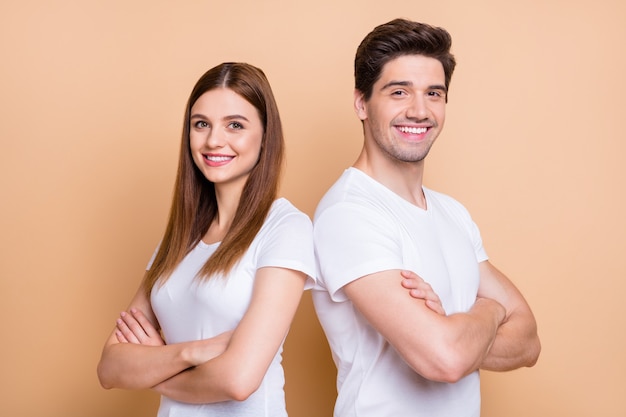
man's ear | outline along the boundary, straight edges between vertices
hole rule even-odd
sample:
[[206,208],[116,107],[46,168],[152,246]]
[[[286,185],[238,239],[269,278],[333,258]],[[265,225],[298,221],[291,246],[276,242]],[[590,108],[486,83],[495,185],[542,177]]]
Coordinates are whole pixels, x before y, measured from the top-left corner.
[[363,93],[356,89],[354,91],[354,108],[357,115],[361,121],[367,119],[367,113],[366,102]]

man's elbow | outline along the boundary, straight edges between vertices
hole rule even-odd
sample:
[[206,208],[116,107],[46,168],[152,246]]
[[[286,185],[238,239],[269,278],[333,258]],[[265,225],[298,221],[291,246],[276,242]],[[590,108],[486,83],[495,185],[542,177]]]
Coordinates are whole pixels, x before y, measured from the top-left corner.
[[463,358],[456,358],[454,359],[448,359],[443,365],[436,376],[436,380],[440,382],[450,383],[454,383],[458,382],[466,376],[473,372],[475,369]]
[[532,342],[527,350],[527,358],[525,366],[530,367],[534,366],[537,362],[540,355],[541,349],[541,343],[538,335],[535,335]]
[[450,383],[456,383],[458,382],[470,373],[465,368],[454,366],[450,366],[446,367],[443,367],[420,373],[423,377],[429,380],[437,382]]
[[448,383],[456,383],[475,370],[475,364],[468,361],[467,355],[455,349],[439,350],[436,354],[430,355],[429,363],[414,364],[410,364],[415,371],[425,378],[432,381]]
[[458,382],[467,375],[463,372],[461,372],[457,369],[451,369],[441,369],[429,374],[423,375],[426,379],[437,382],[448,383],[456,383]]
[[520,339],[519,345],[521,349],[520,355],[521,359],[518,367],[532,367],[537,363],[541,350],[541,344],[536,325],[533,319],[533,326],[526,331],[523,339]]

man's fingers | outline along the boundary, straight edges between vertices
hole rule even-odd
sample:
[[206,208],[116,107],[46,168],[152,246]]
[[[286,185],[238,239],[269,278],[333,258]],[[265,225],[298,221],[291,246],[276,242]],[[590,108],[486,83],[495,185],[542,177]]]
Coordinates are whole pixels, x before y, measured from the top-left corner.
[[439,297],[429,284],[416,274],[410,271],[401,271],[402,279],[401,284],[404,288],[409,290],[410,296],[416,299],[420,299],[425,301],[427,307],[438,314],[442,315],[446,314]]
[[423,281],[423,279],[418,275],[412,271],[408,270],[402,270],[401,272],[401,276],[405,279],[412,280]]
[[427,307],[431,308],[430,309],[438,314],[443,315],[445,316],[446,314],[444,309],[440,302],[427,299],[425,302],[426,302]]

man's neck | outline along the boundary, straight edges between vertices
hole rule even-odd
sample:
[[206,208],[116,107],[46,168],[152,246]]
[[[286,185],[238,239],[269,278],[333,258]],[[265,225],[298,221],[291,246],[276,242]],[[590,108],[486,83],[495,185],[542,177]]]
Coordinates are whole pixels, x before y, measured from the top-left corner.
[[369,155],[364,148],[353,166],[366,174],[412,204],[426,210],[426,200],[423,191],[422,186],[424,166],[424,161],[416,162],[403,162],[395,161],[382,157],[374,157]]

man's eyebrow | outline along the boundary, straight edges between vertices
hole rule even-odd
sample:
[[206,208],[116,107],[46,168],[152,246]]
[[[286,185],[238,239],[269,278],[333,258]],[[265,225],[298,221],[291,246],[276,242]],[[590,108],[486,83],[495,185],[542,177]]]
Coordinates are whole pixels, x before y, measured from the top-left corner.
[[[391,88],[396,87],[412,87],[413,83],[410,81],[400,81],[392,80],[386,84],[381,87],[381,91]],[[447,88],[443,85],[436,84],[428,87],[429,90],[439,90],[444,92],[447,93]]]
[[439,90],[444,92],[447,93],[447,89],[445,85],[431,85],[429,88],[429,90]]
[[409,87],[413,85],[414,84],[410,81],[402,81],[392,80],[381,87],[381,90],[383,90],[394,87],[399,87],[397,86],[404,87]]

